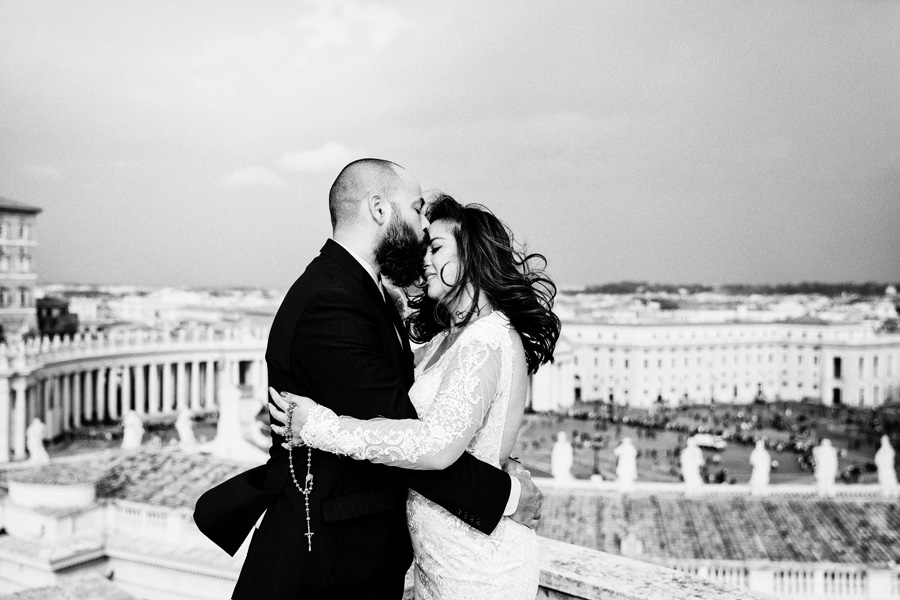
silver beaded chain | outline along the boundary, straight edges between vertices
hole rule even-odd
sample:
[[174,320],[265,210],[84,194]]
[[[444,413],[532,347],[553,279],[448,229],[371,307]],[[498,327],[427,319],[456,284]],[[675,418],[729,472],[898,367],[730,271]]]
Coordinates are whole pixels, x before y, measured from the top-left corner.
[[304,483],[302,487],[297,480],[295,473],[292,455],[292,451],[294,447],[304,445],[294,443],[292,429],[291,430],[293,412],[296,405],[290,402],[287,409],[287,419],[285,435],[287,439],[290,474],[294,484],[300,493],[304,496],[307,531],[304,535],[308,538],[308,550],[310,553],[312,548],[311,543],[313,533],[311,530],[311,525],[309,501],[309,496],[313,488],[313,476],[311,473],[311,463],[312,449],[307,445],[307,471]]

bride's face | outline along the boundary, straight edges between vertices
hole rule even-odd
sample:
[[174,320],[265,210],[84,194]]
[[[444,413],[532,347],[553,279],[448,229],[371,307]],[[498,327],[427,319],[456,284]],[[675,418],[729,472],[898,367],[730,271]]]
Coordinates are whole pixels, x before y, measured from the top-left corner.
[[445,220],[439,220],[430,224],[429,229],[429,242],[424,260],[424,266],[426,286],[426,293],[430,299],[440,302],[452,290],[459,277],[459,260],[457,242],[451,223]]

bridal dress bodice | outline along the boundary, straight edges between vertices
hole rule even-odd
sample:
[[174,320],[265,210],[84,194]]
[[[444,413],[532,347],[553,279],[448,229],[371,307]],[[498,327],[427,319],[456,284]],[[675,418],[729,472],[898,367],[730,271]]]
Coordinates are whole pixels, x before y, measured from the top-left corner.
[[[453,344],[437,360],[432,360],[448,333],[441,333],[418,351],[415,383],[409,393],[420,419],[394,420],[383,419],[363,420],[336,416],[330,409],[314,406],[300,434],[309,446],[363,460],[410,468],[433,469],[449,465],[464,451],[499,468],[514,368],[514,332],[505,316],[496,311],[468,325]],[[462,522],[440,506],[410,490],[406,513],[415,555],[415,589],[417,599],[533,599],[538,583],[537,542],[533,530],[504,517],[489,536]]]

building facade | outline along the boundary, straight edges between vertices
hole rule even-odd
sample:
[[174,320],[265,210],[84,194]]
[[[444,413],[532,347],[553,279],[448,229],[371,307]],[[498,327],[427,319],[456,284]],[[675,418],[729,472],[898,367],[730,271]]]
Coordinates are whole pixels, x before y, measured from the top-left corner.
[[875,406],[900,399],[900,334],[877,331],[872,322],[830,323],[812,318],[788,322],[674,323],[613,324],[583,320],[564,321],[562,331],[566,344],[563,360],[538,373],[533,382],[532,408],[539,410],[564,410],[578,401],[600,401],[646,407],[659,403],[670,405],[717,402],[745,403],[757,400],[813,401],[828,405]]
[[36,243],[33,237],[34,222],[41,209],[30,205],[0,197],[0,324],[7,339],[14,337],[35,327],[35,306],[33,290],[37,276],[33,269],[33,253]]

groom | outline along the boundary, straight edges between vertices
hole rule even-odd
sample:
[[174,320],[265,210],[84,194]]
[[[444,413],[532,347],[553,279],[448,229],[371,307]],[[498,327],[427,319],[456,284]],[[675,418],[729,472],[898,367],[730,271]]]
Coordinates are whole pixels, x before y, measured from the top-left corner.
[[[440,505],[477,530],[489,535],[504,514],[531,527],[537,517],[542,497],[526,473],[514,477],[465,453],[444,471],[405,470],[301,448],[292,450],[293,478],[283,438],[274,432],[269,461],[206,492],[198,501],[194,516],[199,529],[233,556],[264,510],[266,515],[254,533],[233,599],[361,598],[398,600],[403,594],[404,577],[413,557],[406,524],[405,503],[408,487]],[[404,168],[387,161],[363,158],[346,166],[335,180],[328,199],[334,235],[290,289],[276,315],[269,338],[266,356],[270,385],[276,389],[310,397],[339,414],[362,418],[417,418],[407,393],[413,382],[412,352],[398,313],[381,286],[382,275],[401,288],[413,284],[422,269],[424,235],[427,224],[420,185]],[[299,488],[308,488],[308,507]]]

